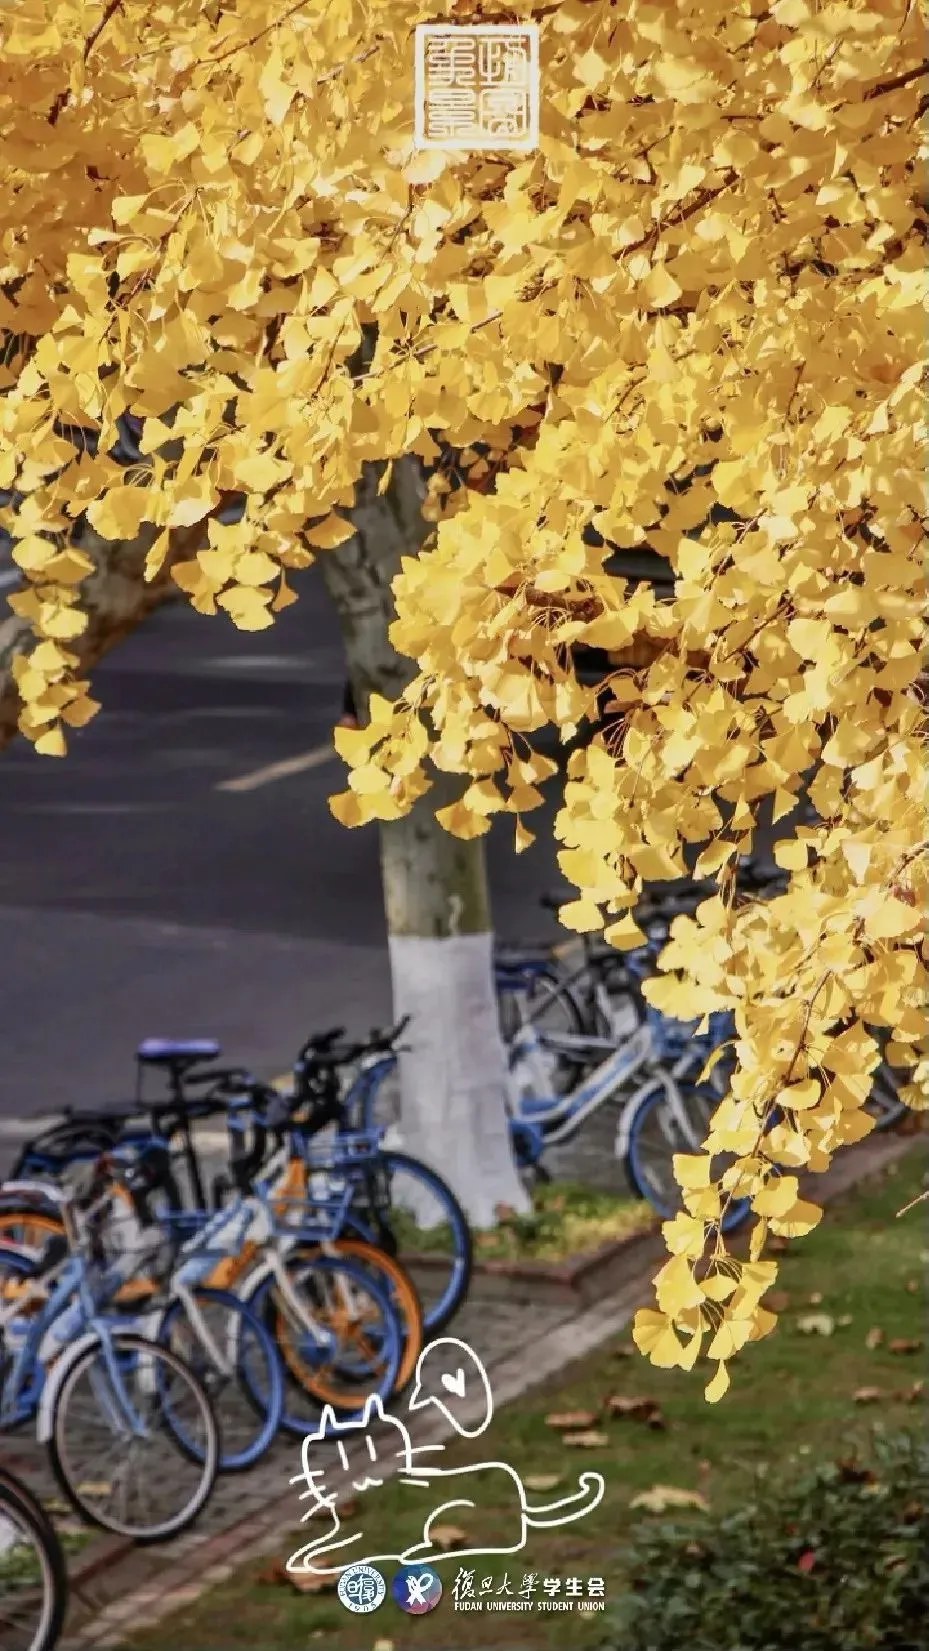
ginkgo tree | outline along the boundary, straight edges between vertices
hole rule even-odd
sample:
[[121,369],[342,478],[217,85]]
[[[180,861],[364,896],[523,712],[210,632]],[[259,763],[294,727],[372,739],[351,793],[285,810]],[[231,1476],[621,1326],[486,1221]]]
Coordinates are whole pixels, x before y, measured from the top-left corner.
[[[30,583],[12,602],[35,639],[17,663],[21,731],[51,755],[94,709],[80,665],[84,562],[69,537],[78,517],[108,538],[152,531],[146,575],[156,578],[179,532],[202,523],[203,546],[172,569],[196,607],[257,628],[290,599],[287,571],[340,546],[366,465],[421,465],[434,535],[401,561],[392,640],[416,667],[395,699],[374,698],[366,727],[337,737],[351,775],[331,806],[346,826],[396,819],[453,775],[460,785],[438,816],[452,835],[479,837],[497,812],[513,815],[518,849],[549,771],[531,736],[551,723],[568,739],[600,710],[572,664],[577,643],[616,653],[648,637],[654,662],[613,672],[608,726],[572,754],[557,826],[562,870],[579,892],[562,921],[631,947],[642,881],[681,876],[687,850],[718,892],[675,924],[651,1000],[682,1018],[734,1012],[736,1069],[703,1151],[677,1160],[685,1209],[664,1228],[670,1254],[634,1334],[657,1365],[715,1364],[709,1397],[725,1392],[729,1357],[773,1328],[767,1233],[802,1236],[820,1217],[797,1183],[863,1134],[880,1028],[916,1106],[926,1093],[924,587],[926,508],[922,466],[927,213],[918,143],[926,96],[925,0],[564,0],[506,10],[397,0],[143,4],[141,0],[12,0],[0,25],[0,162],[4,175],[0,324],[8,334],[0,392],[0,487],[16,488],[15,554]],[[416,22],[512,19],[540,22],[541,137],[528,154],[413,151],[412,31]],[[737,899],[732,871],[765,806],[785,819],[804,787],[816,814],[777,849],[790,886],[767,902]],[[670,599],[609,572],[610,548],[645,544],[665,558],[676,576]],[[748,1195],[757,1216],[748,1257],[732,1257],[719,1233],[722,1204]],[[124,411],[143,420],[143,463],[129,474],[107,456]],[[246,496],[241,520],[223,526],[215,514],[230,490]],[[75,451],[74,427],[95,432],[96,456]]]

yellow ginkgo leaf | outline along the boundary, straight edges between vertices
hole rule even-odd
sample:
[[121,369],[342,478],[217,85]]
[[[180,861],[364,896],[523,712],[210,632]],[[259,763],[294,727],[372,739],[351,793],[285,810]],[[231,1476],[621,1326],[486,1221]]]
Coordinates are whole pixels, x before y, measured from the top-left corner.
[[660,264],[653,267],[640,289],[645,300],[649,307],[658,309],[670,307],[682,296],[682,289],[664,264]]
[[706,1401],[711,1404],[719,1401],[729,1389],[730,1379],[727,1367],[724,1362],[719,1362],[716,1374],[705,1387],[704,1394]]

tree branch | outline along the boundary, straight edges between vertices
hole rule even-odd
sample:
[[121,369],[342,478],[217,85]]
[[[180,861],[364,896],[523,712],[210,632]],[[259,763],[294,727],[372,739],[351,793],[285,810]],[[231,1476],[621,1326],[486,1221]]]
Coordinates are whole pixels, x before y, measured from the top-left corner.
[[[109,0],[99,22],[86,39],[83,50],[82,59],[85,64],[103,31],[116,11],[121,8],[124,0]],[[55,126],[70,97],[70,87],[57,95],[48,117],[48,124]]]
[[880,83],[865,92],[863,100],[867,101],[902,88],[914,81],[929,74],[929,59],[925,59],[922,63],[902,72],[897,76]]

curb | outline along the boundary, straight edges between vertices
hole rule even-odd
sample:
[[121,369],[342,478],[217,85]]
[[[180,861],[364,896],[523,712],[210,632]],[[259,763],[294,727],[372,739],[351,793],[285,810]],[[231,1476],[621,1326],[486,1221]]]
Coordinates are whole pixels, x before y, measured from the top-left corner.
[[[564,1372],[625,1327],[650,1283],[654,1265],[666,1253],[659,1231],[608,1244],[581,1261],[552,1266],[542,1263],[498,1263],[497,1267],[522,1273],[530,1267],[555,1276],[559,1283],[578,1276],[596,1279],[598,1266],[626,1264],[622,1285],[490,1367],[495,1405],[507,1404]],[[270,1502],[259,1514],[250,1514],[202,1542],[173,1568],[171,1586],[166,1588],[164,1578],[127,1594],[123,1587],[115,1600],[94,1611],[94,1619],[63,1640],[59,1651],[116,1651],[125,1644],[122,1635],[150,1628],[235,1573],[235,1560],[246,1551],[250,1562],[275,1552],[283,1531],[296,1523],[296,1494],[291,1490]],[[826,1204],[886,1169],[920,1145],[927,1147],[926,1133],[878,1135],[847,1150],[827,1173],[802,1177],[803,1191],[815,1190],[817,1201]],[[71,1579],[71,1594],[78,1600],[85,1585],[138,1549],[133,1543],[114,1542],[105,1554],[95,1545]],[[437,1415],[435,1425],[421,1430],[424,1443],[441,1443],[455,1431]]]
[[[620,1288],[631,1266],[636,1264],[639,1252],[644,1253],[650,1242],[660,1231],[661,1221],[656,1217],[637,1230],[618,1239],[606,1241],[595,1249],[559,1262],[491,1259],[475,1260],[472,1275],[472,1296],[485,1300],[527,1302],[583,1308]],[[413,1268],[428,1272],[431,1258],[414,1258]]]

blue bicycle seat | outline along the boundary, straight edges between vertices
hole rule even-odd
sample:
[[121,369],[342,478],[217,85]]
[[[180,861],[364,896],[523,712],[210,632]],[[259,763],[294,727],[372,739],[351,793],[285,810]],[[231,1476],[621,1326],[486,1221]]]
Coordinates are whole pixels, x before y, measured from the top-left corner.
[[218,1041],[211,1039],[177,1039],[147,1038],[139,1044],[136,1054],[139,1061],[150,1065],[177,1066],[187,1066],[214,1059],[220,1054],[221,1046]]

